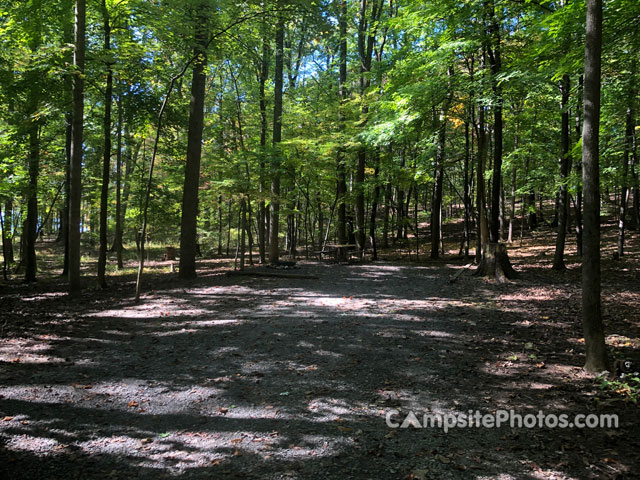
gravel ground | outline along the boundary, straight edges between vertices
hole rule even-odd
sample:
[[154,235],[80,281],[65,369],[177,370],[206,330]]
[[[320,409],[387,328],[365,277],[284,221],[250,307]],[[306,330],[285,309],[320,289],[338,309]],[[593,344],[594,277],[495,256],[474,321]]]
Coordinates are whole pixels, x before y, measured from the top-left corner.
[[[420,266],[398,263],[339,265],[304,263],[289,273],[319,278],[277,278],[228,275],[213,269],[191,283],[167,275],[154,281],[140,306],[131,302],[130,283],[117,284],[106,291],[87,291],[75,302],[49,286],[21,286],[0,297],[0,310],[5,320],[4,338],[0,338],[0,478],[23,479],[237,478],[242,479],[489,479],[638,478],[638,408],[629,402],[600,396],[593,380],[580,370],[580,327],[577,315],[579,296],[571,285],[549,286],[547,280],[532,275],[503,287],[463,275],[451,286],[447,280],[459,265],[436,263]],[[616,413],[621,421],[618,429],[478,428],[419,428],[395,429],[387,427],[384,415],[394,410],[405,413],[459,414],[477,410],[485,414],[507,408],[522,413]]]

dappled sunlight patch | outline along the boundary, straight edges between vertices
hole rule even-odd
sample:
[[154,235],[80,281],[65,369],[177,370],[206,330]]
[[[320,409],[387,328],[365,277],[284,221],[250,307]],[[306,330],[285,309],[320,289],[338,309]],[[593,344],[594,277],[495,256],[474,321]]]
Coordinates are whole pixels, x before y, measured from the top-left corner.
[[[341,420],[343,416],[351,415],[355,413],[354,405],[342,399],[327,397],[321,397],[308,400],[307,409],[315,414],[314,421],[332,421]],[[364,406],[359,406],[360,410],[362,410]]]
[[36,339],[22,338],[16,338],[4,339],[0,344],[0,362],[13,363],[36,364],[65,363],[66,360],[53,354],[52,349],[51,340],[59,340],[60,337],[45,338],[48,336],[44,335]]
[[38,436],[30,435],[25,433],[25,434],[12,436],[5,445],[6,448],[16,451],[28,452],[40,455],[61,454],[63,447],[58,441],[52,438],[45,438]]
[[457,336],[451,333],[443,331],[433,330],[417,330],[412,333],[414,333],[420,336],[442,338],[453,337]]

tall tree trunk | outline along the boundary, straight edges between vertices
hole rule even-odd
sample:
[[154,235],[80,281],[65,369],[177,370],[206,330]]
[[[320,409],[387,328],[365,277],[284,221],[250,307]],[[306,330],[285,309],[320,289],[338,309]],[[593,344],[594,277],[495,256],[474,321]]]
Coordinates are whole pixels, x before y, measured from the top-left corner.
[[[445,143],[446,139],[447,117],[451,96],[449,95],[442,106],[440,114],[438,132],[438,142],[437,146],[434,176],[434,188],[432,197],[431,214],[431,249],[430,258],[435,259],[439,258],[439,256],[442,234],[442,207],[443,191],[444,175]],[[449,76],[453,75],[452,68],[449,68]],[[416,199],[418,194],[416,190]],[[416,228],[416,237],[418,233]]]
[[39,126],[35,121],[32,121],[29,131],[29,160],[28,164],[29,178],[28,193],[26,229],[23,233],[26,239],[25,246],[25,282],[36,282],[36,270],[37,272],[35,246],[37,238],[38,208],[38,199],[37,194],[40,157]]
[[[576,226],[576,239],[577,255],[582,256],[583,221],[582,214],[583,202],[582,183],[581,181],[583,173],[582,168],[582,158],[580,157],[576,159],[574,168],[580,180],[576,186],[575,210]],[[576,107],[575,126],[576,137],[580,138],[582,134],[582,118],[580,101]],[[578,97],[583,97],[583,76],[580,74],[578,84]]]
[[74,57],[73,94],[72,131],[70,172],[69,213],[69,291],[73,294],[81,290],[80,261],[80,228],[82,193],[83,125],[84,103],[83,99],[84,91],[85,39],[86,29],[86,0],[76,0],[75,7]]
[[[492,242],[498,242],[500,230],[500,204],[502,159],[503,147],[503,125],[501,87],[499,86],[497,77],[501,71],[501,51],[499,27],[495,18],[492,18],[492,29],[494,45],[490,56],[491,62],[492,79],[494,95],[496,96],[496,104],[494,108],[494,147],[493,164],[491,208],[490,238]],[[492,7],[492,17],[493,15],[493,5]]]
[[385,188],[384,207],[383,227],[382,238],[382,248],[385,249],[389,247],[389,240],[388,242],[389,232],[390,214],[391,208],[392,186],[391,181],[387,179]]
[[627,108],[625,122],[625,139],[623,159],[622,186],[619,213],[617,255],[618,258],[622,257],[624,252],[626,220],[629,192],[629,157],[633,150],[635,123],[635,114],[634,110],[635,94],[635,87],[634,83],[636,60],[634,58],[630,76],[630,86],[628,98],[629,104]]
[[640,204],[638,175],[637,168],[638,170],[637,145],[637,135],[634,128],[632,135],[631,163],[630,166],[633,192],[632,215],[631,214],[632,228],[636,229],[636,230],[640,228]]
[[[368,12],[368,0],[360,0],[360,5],[357,40],[360,65],[360,72],[359,85],[362,104],[361,109],[362,119],[360,123],[361,128],[366,125],[366,116],[368,112],[368,106],[365,100],[365,94],[370,84],[368,75],[371,70],[373,50],[378,22],[382,8],[378,0],[372,0],[370,16]],[[355,181],[356,248],[360,258],[364,258],[366,236],[365,231],[365,213],[364,184],[367,153],[366,146],[363,144],[358,147]]]
[[[67,278],[69,274],[69,224],[70,190],[71,151],[72,133],[73,85],[73,74],[67,73],[64,80],[64,91],[63,95],[65,102],[68,106],[65,112],[65,177],[64,196],[63,217],[61,221],[62,239],[64,246],[63,268],[61,276]],[[71,16],[73,4],[73,1],[67,1],[64,5],[68,8],[69,16],[68,21],[64,21],[64,27],[63,38],[66,44],[71,44],[74,40],[73,20]],[[69,63],[73,63],[73,54],[70,54],[66,59]]]
[[231,226],[232,228],[232,215],[233,211],[232,202],[229,202],[228,205],[229,205],[228,212],[227,232],[226,239],[226,255],[229,256],[230,252]]
[[8,264],[14,263],[13,234],[13,203],[11,199],[7,199],[5,202],[5,207],[3,219],[3,231],[4,235],[3,240],[3,250],[6,262]]
[[443,179],[444,172],[441,159],[436,161],[436,165],[434,173],[434,183],[431,207],[431,217],[430,221],[431,225],[431,249],[430,258],[435,259],[439,259],[441,231],[442,211]]
[[378,183],[378,179],[380,166],[380,153],[376,152],[374,176],[375,185],[374,189],[370,215],[369,232],[369,236],[372,252],[372,260],[378,260],[376,238],[376,221],[378,204],[378,200],[380,193],[380,187]]
[[8,265],[7,256],[7,242],[6,227],[2,210],[2,206],[0,201],[0,226],[2,243],[3,265],[3,278],[6,282],[8,280],[7,269]]
[[470,141],[469,122],[465,121],[465,143],[464,166],[464,195],[463,199],[464,205],[464,256],[466,260],[469,255],[470,239],[471,197],[471,190],[469,170],[470,166]]
[[260,182],[259,187],[261,195],[258,207],[258,233],[259,253],[261,264],[266,264],[266,245],[267,241],[266,226],[267,221],[266,206],[264,197],[266,189],[265,180],[265,167],[267,136],[267,130],[268,126],[267,119],[267,108],[265,88],[268,76],[269,60],[269,42],[263,38],[262,52],[262,56],[260,64],[259,86],[259,90],[260,127]]
[[585,370],[592,372],[599,372],[608,369],[608,361],[605,343],[601,309],[600,236],[599,154],[599,133],[601,65],[602,19],[602,0],[586,0],[587,9],[585,50],[584,97],[584,117],[582,137],[582,150],[584,205],[584,223],[582,277],[582,315],[586,354]]
[[[274,149],[271,168],[272,181],[271,185],[270,226],[269,263],[276,263],[279,259],[279,225],[281,160],[280,144],[282,139],[283,84],[284,16],[279,12],[276,28],[276,61],[274,77],[275,88],[274,91],[274,108],[273,131],[272,141]],[[278,7],[283,6],[279,0]]]
[[516,197],[517,169],[515,165],[512,168],[512,177],[510,197],[511,202],[510,209],[507,240],[507,243],[513,243],[513,234],[514,226],[516,211]]
[[240,252],[240,270],[243,271],[245,267],[245,263],[246,239],[247,222],[246,213],[247,209],[246,204],[246,198],[243,196],[241,200],[240,209],[240,227],[241,231]]
[[200,3],[195,15],[194,34],[195,38],[194,57],[188,132],[184,187],[183,191],[180,248],[179,274],[181,278],[196,278],[197,233],[198,201],[203,124],[206,76],[204,70],[207,64],[206,44],[207,40],[207,27],[209,16],[205,3]]
[[220,257],[222,254],[222,228],[223,224],[222,220],[223,216],[222,211],[222,195],[218,195],[218,238],[217,253]]
[[[519,125],[516,121],[514,136],[514,154],[515,156],[512,168],[511,189],[510,195],[511,203],[509,218],[507,241],[509,244],[513,243],[513,235],[516,212],[516,201],[517,179],[517,169],[515,160],[518,154],[520,138],[519,137]],[[519,108],[518,115],[521,111]]]
[[478,165],[476,173],[476,207],[478,211],[478,222],[476,252],[476,262],[480,263],[482,252],[488,241],[488,228],[486,212],[486,205],[485,182],[484,174],[488,151],[487,144],[487,135],[485,121],[485,111],[483,106],[479,106],[479,111],[477,133],[477,146]]
[[[346,0],[340,0],[339,32],[340,36],[339,55],[340,60],[339,71],[339,86],[340,104],[338,118],[338,129],[343,136],[345,132],[345,116],[344,111],[348,95],[346,81],[347,83],[347,4]],[[346,178],[345,153],[343,148],[339,148],[337,156],[337,166],[336,170],[337,180],[337,192],[338,206],[336,230],[338,244],[343,245],[347,244],[346,221],[346,197],[347,189]],[[343,256],[342,246],[339,250],[339,257]]]
[[568,106],[570,91],[570,78],[568,74],[564,74],[562,78],[561,89],[562,96],[561,105],[561,181],[561,185],[558,200],[558,223],[555,252],[553,264],[553,269],[560,271],[565,270],[564,257],[565,243],[569,210],[567,185],[571,162],[571,158],[569,150],[569,115]]
[[100,240],[98,264],[98,283],[103,288],[107,287],[106,277],[107,243],[108,194],[110,167],[111,151],[112,147],[111,136],[111,116],[113,89],[113,74],[109,52],[111,49],[111,30],[109,14],[106,4],[106,0],[102,0],[102,7],[104,31],[104,48],[106,55],[107,76],[104,100],[104,119],[103,126],[104,144],[102,178],[100,205]]
[[123,118],[122,95],[120,95],[117,102],[118,112],[117,150],[116,155],[116,214],[115,237],[112,250],[116,251],[117,261],[117,270],[123,270],[123,229],[122,196],[122,138]]

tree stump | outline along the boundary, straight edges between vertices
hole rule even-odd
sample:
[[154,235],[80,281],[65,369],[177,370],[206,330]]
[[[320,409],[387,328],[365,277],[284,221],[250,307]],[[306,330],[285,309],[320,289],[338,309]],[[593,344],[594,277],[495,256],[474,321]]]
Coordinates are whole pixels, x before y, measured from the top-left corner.
[[500,283],[504,283],[516,277],[516,273],[510,263],[507,252],[506,245],[502,243],[491,242],[485,245],[480,265],[474,274],[476,276],[493,278]]
[[170,260],[176,260],[176,248],[174,247],[167,247],[169,246],[165,247],[165,252],[163,258],[165,261]]

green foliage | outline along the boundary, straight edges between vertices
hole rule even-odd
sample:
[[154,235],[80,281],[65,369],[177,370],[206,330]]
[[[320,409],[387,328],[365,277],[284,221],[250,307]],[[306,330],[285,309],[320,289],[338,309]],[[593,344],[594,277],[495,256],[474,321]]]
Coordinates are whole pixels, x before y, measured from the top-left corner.
[[640,372],[636,372],[631,374],[623,374],[620,378],[610,379],[605,376],[598,377],[599,389],[605,391],[610,394],[621,397],[625,400],[637,404],[640,400]]

